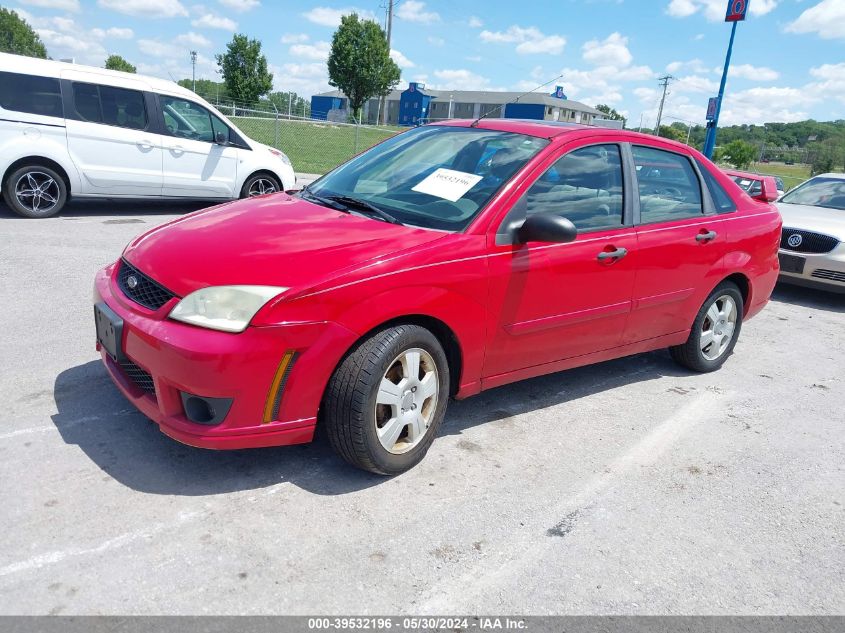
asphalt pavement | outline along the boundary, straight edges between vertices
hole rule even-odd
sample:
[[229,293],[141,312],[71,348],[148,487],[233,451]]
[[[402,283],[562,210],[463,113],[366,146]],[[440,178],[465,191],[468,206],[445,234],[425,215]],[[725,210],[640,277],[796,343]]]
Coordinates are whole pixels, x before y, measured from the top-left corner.
[[164,436],[116,391],[96,355],[90,292],[95,271],[118,257],[124,245],[138,232],[199,207],[102,202],[71,205],[61,217],[26,221],[0,207],[0,400],[5,404],[0,427],[0,614],[809,614],[845,613],[845,473],[845,297],[786,287],[777,289],[766,311],[745,325],[735,352],[720,372],[696,376],[676,366],[665,352],[650,353],[523,382],[450,404],[444,427],[423,463],[392,480],[357,471],[336,458],[325,443],[253,451],[213,452],[185,447]]

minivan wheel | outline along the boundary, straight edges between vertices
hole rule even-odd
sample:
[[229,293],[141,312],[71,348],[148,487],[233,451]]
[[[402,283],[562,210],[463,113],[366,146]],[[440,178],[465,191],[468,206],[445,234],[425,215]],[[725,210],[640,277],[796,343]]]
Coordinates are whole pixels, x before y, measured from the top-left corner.
[[65,205],[67,198],[67,186],[64,180],[54,169],[41,165],[26,165],[15,170],[9,174],[3,187],[4,198],[11,210],[22,216],[30,218],[45,218],[57,214]]
[[277,179],[269,174],[265,173],[258,173],[249,177],[242,188],[241,198],[246,198],[273,193],[281,191],[281,185]]
[[445,352],[436,337],[425,328],[414,325],[398,325],[378,332],[362,342],[348,354],[335,371],[324,397],[321,420],[333,449],[351,464],[377,474],[394,475],[407,471],[421,461],[434,440],[445,413],[450,385],[449,368]]
[[708,296],[697,315],[686,343],[669,349],[674,360],[687,368],[700,372],[710,372],[720,368],[731,354],[736,344],[741,328],[744,309],[742,293],[734,283],[726,281],[721,284]]

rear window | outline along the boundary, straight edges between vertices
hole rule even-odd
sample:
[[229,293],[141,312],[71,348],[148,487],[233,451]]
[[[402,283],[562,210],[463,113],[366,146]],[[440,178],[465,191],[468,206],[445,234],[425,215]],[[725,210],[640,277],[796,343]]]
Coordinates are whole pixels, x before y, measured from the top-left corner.
[[52,117],[63,117],[63,111],[59,79],[5,72],[0,72],[0,107],[6,110]]
[[74,107],[82,120],[95,123],[99,123],[133,129],[145,129],[147,125],[147,116],[143,92],[139,91],[100,85],[74,82],[73,89]]
[[715,207],[718,213],[727,213],[736,211],[736,206],[733,200],[712,174],[705,164],[700,161],[696,161],[703,178],[705,184],[709,191]]

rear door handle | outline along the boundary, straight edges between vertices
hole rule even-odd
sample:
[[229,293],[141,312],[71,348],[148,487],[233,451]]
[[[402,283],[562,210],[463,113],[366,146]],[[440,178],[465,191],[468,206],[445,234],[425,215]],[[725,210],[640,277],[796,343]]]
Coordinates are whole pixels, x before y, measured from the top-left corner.
[[180,154],[184,153],[184,148],[181,146],[176,145],[178,146],[173,146],[169,148],[171,152],[178,154]]
[[696,236],[696,240],[701,243],[710,241],[715,240],[718,234],[714,231],[710,231],[705,233],[701,233]]
[[617,260],[624,258],[628,254],[628,250],[625,248],[619,248],[614,251],[604,251],[599,253],[597,257],[599,261],[604,261],[612,259]]
[[147,140],[141,140],[136,143],[139,148],[143,150],[148,150],[153,148],[152,142]]

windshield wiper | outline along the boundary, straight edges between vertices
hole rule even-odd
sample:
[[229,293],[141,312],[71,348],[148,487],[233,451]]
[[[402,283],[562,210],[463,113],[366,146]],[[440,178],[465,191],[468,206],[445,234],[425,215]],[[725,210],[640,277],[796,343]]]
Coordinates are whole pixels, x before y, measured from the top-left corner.
[[349,209],[344,205],[338,201],[335,201],[333,198],[323,197],[313,193],[306,185],[299,193],[306,196],[321,205],[346,213],[350,213]]
[[365,200],[359,199],[351,196],[341,195],[326,196],[328,200],[335,201],[345,205],[353,207],[360,211],[365,211],[377,216],[388,223],[399,225],[403,225],[403,223],[387,212]]

